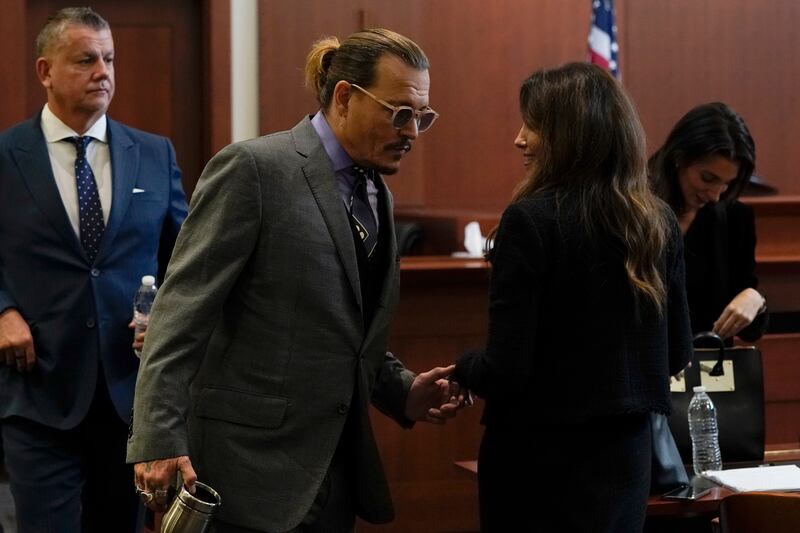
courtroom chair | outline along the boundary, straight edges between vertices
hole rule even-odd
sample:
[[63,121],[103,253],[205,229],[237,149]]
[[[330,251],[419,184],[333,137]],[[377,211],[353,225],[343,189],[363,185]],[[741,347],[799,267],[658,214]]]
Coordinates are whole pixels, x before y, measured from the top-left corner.
[[723,499],[720,506],[720,525],[721,533],[797,533],[800,529],[800,495],[796,494],[776,493],[759,493],[755,492],[734,494]]
[[395,224],[395,232],[399,256],[405,256],[414,255],[422,240],[422,227],[418,222],[408,221],[397,221]]

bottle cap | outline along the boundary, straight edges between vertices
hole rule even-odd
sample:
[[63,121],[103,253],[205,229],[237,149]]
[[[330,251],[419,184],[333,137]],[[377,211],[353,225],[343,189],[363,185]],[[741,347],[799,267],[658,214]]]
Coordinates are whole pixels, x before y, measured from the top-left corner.
[[141,278],[142,285],[149,286],[153,286],[155,283],[155,277],[151,275],[146,275]]
[[706,392],[706,387],[704,386],[694,386],[693,388],[693,392],[697,393],[698,392]]

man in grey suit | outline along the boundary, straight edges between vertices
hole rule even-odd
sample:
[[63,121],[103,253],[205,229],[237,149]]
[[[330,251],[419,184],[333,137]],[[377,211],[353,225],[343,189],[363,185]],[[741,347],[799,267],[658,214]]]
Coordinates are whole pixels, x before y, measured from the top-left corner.
[[359,31],[340,44],[334,37],[316,43],[307,59],[307,82],[317,93],[322,110],[286,131],[229,146],[214,157],[203,172],[152,314],[136,391],[133,429],[127,459],[135,464],[137,487],[153,509],[164,509],[166,489],[179,469],[188,488],[199,478],[219,492],[223,502],[214,526],[218,532],[352,532],[356,514],[373,523],[393,519],[391,500],[368,416],[369,402],[408,428],[418,419],[441,423],[456,414],[461,398],[450,395],[446,378],[453,368],[436,368],[416,376],[387,350],[388,326],[398,299],[399,266],[392,213],[392,197],[379,174],[394,174],[419,133],[430,127],[437,115],[429,106],[428,59],[411,40],[385,29]]
[[132,300],[143,276],[164,270],[187,208],[173,148],[168,139],[130,128],[107,117],[106,112],[114,94],[114,43],[108,23],[90,8],[66,8],[49,19],[37,38],[36,72],[47,93],[47,104],[32,118],[0,133],[0,362],[0,415],[5,463],[16,508],[19,532],[77,533],[114,531],[134,533],[140,503],[130,488],[132,468],[124,462],[138,361],[131,346]]

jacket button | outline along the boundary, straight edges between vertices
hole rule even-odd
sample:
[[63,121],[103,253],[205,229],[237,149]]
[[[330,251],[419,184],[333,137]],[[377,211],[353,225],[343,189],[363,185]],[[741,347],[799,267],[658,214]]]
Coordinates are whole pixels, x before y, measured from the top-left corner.
[[92,268],[90,272],[91,276],[96,278],[100,276],[100,270],[96,268]]
[[337,408],[337,412],[342,415],[346,415],[348,413],[349,407],[347,404],[342,403],[340,404],[339,404]]
[[95,319],[93,318],[88,318],[85,323],[87,328],[94,328],[96,324]]

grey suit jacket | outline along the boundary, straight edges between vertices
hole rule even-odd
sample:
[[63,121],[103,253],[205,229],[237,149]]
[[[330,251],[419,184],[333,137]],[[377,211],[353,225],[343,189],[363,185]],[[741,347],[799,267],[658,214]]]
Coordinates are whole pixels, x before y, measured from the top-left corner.
[[367,413],[369,400],[403,424],[411,424],[402,415],[407,393],[414,376],[386,349],[390,319],[398,299],[399,269],[389,193],[384,190],[390,260],[377,308],[368,331],[364,331],[358,267],[352,232],[329,159],[308,118],[291,130],[228,146],[211,160],[200,179],[151,318],[136,390],[133,430],[128,449],[129,463],[189,454],[200,478],[222,494],[221,520],[257,530],[282,531],[296,527],[307,513],[324,478],[350,409],[356,409],[357,513],[373,522],[389,521],[394,514]]

